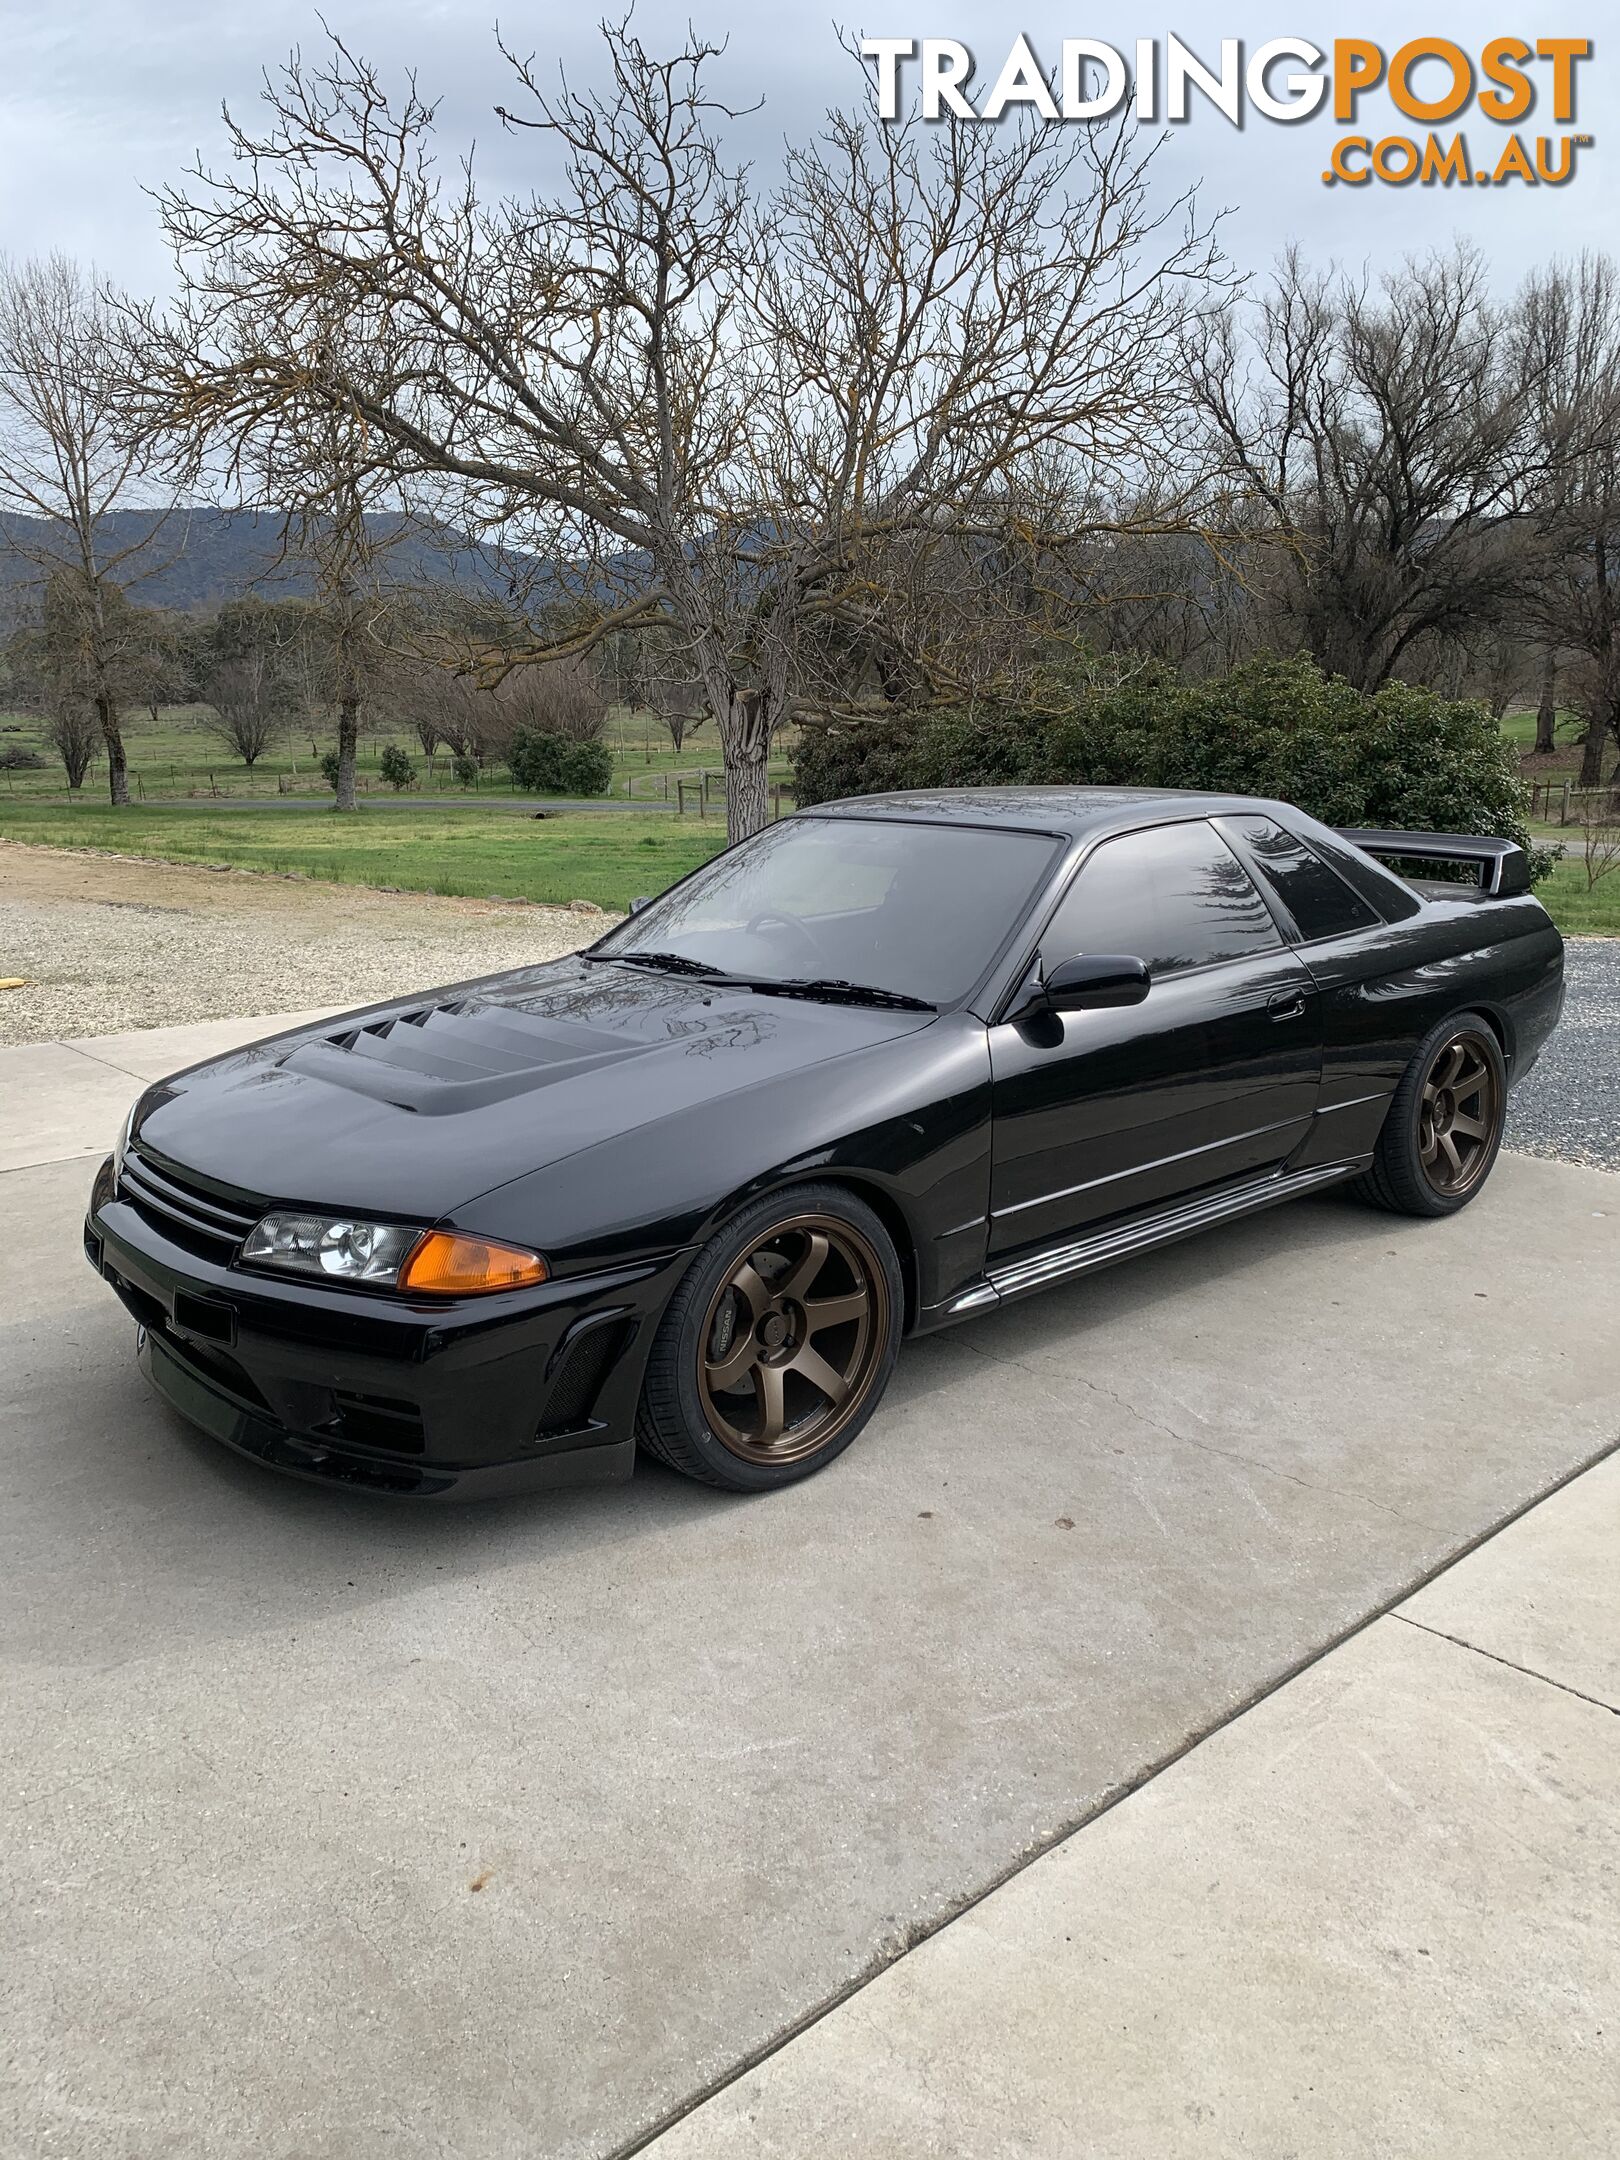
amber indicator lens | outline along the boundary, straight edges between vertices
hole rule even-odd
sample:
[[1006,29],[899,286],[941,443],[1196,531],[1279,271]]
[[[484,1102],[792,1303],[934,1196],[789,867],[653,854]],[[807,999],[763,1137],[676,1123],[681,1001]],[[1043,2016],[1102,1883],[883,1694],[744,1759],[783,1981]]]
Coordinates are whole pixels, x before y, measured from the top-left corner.
[[446,1294],[464,1294],[507,1289],[544,1282],[549,1272],[543,1259],[532,1251],[462,1234],[437,1231],[429,1232],[412,1251],[399,1276],[400,1290]]

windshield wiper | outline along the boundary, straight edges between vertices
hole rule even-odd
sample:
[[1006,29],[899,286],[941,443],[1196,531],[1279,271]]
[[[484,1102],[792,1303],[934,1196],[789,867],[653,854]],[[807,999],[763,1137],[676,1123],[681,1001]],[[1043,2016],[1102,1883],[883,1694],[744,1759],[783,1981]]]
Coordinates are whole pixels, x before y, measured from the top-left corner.
[[938,1008],[928,1001],[907,994],[837,978],[756,978],[738,975],[680,954],[660,952],[608,952],[586,952],[578,956],[584,960],[640,967],[690,977],[721,987],[744,989],[759,993],[905,1010],[934,1011]]
[[703,979],[709,981],[751,987],[755,986],[723,970],[676,953],[652,952],[610,952],[585,952],[579,956],[585,960],[641,967]]
[[825,1001],[876,1006],[901,1010],[934,1011],[938,1008],[931,1002],[908,994],[837,978],[752,979],[747,986],[758,993],[797,996]]

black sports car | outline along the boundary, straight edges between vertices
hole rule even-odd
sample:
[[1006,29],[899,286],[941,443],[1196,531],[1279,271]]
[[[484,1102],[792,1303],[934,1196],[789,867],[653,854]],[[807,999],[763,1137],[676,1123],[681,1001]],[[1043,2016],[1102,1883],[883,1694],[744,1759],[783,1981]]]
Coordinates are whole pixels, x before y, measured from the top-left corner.
[[[1445,835],[1334,832],[1280,802],[1134,790],[1015,789],[865,798],[791,816],[692,874],[579,955],[329,1020],[205,1063],[145,1091],[94,1185],[85,1250],[136,1318],[144,1369],[184,1416],[244,1453],[289,1472],[410,1497],[466,1496],[630,1473],[638,1443],[689,1475],[744,1492],[772,1488],[821,1468],[853,1439],[879,1403],[901,1341],[1196,1230],[1343,1180],[1384,1208],[1449,1215],[1477,1195],[1497,1155],[1508,1086],[1532,1064],[1561,1010],[1563,947],[1511,842]],[[1439,874],[1408,883],[1378,857]]]

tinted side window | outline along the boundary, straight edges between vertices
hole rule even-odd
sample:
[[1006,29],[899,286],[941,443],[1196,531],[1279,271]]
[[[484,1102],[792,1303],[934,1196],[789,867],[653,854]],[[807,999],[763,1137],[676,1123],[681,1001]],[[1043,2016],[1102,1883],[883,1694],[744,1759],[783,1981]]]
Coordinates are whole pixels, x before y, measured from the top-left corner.
[[1262,874],[1289,909],[1306,943],[1370,927],[1381,920],[1373,909],[1299,839],[1262,816],[1240,816],[1229,821],[1241,834]]
[[1422,903],[1416,893],[1386,865],[1329,835],[1314,835],[1310,846],[1372,907],[1380,919],[1390,922],[1402,921],[1417,913]]
[[1042,942],[1042,961],[1047,968],[1079,953],[1129,954],[1144,959],[1156,974],[1277,948],[1282,941],[1273,918],[1240,862],[1208,822],[1194,821],[1131,834],[1101,844],[1080,870]]

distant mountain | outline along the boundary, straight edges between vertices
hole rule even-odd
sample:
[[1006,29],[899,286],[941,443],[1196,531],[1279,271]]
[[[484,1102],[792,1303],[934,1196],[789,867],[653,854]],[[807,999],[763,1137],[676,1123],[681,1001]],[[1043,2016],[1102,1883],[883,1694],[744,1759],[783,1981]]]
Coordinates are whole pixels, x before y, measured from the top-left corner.
[[[279,521],[267,515],[195,505],[174,511],[154,533],[151,513],[132,510],[111,512],[102,522],[102,542],[107,555],[134,549],[117,574],[132,601],[141,606],[202,613],[251,589],[270,597],[308,596],[314,588],[308,565],[281,557]],[[450,530],[416,527],[407,531],[384,558],[386,578],[395,584],[447,583],[471,590],[504,594],[510,573],[485,550]],[[17,545],[39,544],[51,530],[42,520],[0,517],[0,591],[31,584],[37,572]],[[381,538],[405,522],[391,515],[367,520]]]

